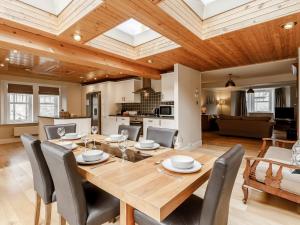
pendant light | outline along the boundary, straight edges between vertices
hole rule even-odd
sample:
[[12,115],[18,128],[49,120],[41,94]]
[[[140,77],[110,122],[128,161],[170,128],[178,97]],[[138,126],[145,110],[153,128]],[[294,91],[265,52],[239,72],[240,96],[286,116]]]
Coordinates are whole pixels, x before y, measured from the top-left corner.
[[254,94],[254,90],[251,88],[247,90],[247,94]]
[[229,76],[229,78],[225,85],[225,87],[235,87],[236,86],[233,80],[231,79],[232,75],[232,74],[227,75]]

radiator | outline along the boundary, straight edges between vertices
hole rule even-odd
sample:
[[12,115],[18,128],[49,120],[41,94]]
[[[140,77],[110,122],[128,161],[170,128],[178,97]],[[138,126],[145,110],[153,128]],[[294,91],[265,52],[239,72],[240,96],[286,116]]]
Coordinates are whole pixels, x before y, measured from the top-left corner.
[[14,127],[14,136],[17,137],[25,133],[33,135],[38,135],[38,126],[26,126],[22,127]]

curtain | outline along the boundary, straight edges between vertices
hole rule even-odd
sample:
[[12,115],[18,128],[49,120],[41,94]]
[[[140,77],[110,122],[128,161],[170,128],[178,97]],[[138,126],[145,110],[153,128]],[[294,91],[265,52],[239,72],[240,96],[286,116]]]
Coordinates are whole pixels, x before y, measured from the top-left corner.
[[236,101],[237,100],[235,105],[236,107],[236,116],[247,116],[247,107],[246,96],[246,92],[244,91],[238,91],[237,93],[237,97]]
[[286,103],[285,102],[285,92],[283,88],[276,88],[275,91],[275,107],[285,107]]

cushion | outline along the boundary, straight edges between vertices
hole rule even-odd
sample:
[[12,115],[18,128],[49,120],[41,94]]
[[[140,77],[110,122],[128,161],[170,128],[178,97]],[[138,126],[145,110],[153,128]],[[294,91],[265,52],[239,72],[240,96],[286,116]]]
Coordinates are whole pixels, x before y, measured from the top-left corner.
[[[282,172],[283,178],[279,187],[283,190],[296,194],[300,195],[300,174],[294,173],[293,174],[293,170],[287,168],[283,168]],[[288,164],[291,164],[292,151],[289,149],[278,147],[273,146],[269,147],[264,158]],[[256,173],[255,175],[257,180],[264,183],[267,169],[268,169],[269,165],[270,164],[265,162],[261,162],[257,165],[256,169]],[[272,168],[273,176],[275,176],[279,168],[280,167],[276,165],[272,165]]]
[[241,117],[239,116],[233,116],[221,114],[219,117],[221,120],[241,120]]
[[242,120],[259,121],[270,121],[271,118],[269,117],[242,117]]

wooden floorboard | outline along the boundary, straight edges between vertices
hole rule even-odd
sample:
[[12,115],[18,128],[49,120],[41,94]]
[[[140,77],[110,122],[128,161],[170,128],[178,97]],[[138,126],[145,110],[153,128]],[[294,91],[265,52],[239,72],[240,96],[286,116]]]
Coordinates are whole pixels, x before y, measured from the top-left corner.
[[[31,169],[26,155],[20,143],[0,145],[0,225],[32,225],[34,218],[34,202],[35,196],[33,188]],[[295,225],[299,224],[300,216],[297,212],[298,204],[253,190],[251,190],[247,206],[242,203],[242,193],[241,189],[243,168],[241,168],[235,183],[230,206],[229,221],[229,225]],[[236,143],[240,143],[245,147],[247,155],[256,155],[260,146],[260,141],[253,139],[227,138],[218,138],[209,134],[204,134],[203,139],[203,148],[201,151],[218,156],[223,153]],[[59,219],[56,210],[55,203],[52,212],[52,220],[51,225],[59,225]],[[198,196],[203,196],[205,191],[206,184],[195,192]],[[41,214],[40,225],[45,224],[44,217],[44,207],[42,203],[42,210]]]

